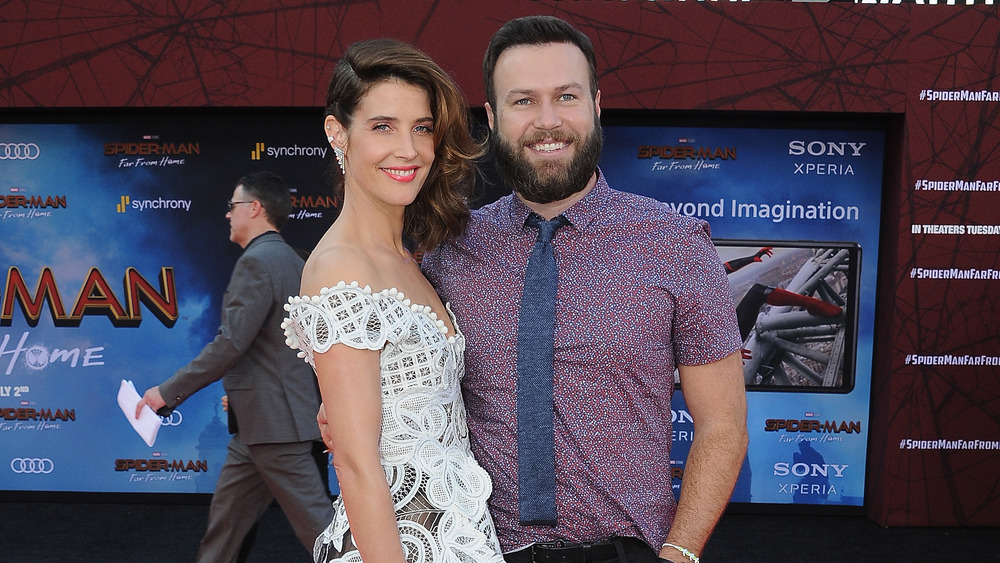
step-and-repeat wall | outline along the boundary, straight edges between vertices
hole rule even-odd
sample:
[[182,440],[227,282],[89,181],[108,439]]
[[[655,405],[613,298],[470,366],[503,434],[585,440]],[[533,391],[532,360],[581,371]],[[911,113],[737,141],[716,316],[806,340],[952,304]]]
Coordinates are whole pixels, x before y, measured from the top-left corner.
[[222,296],[240,248],[229,240],[226,203],[241,176],[251,171],[272,170],[284,176],[294,190],[294,209],[283,231],[290,244],[308,251],[332,220],[337,208],[323,179],[329,148],[322,136],[321,111],[314,112],[138,114],[82,123],[0,124],[0,172],[4,186],[0,212],[4,243],[0,255],[7,272],[0,312],[0,448],[3,452],[0,488],[11,490],[107,492],[212,492],[226,453],[229,436],[221,401],[224,390],[219,382],[194,395],[166,418],[148,443],[133,429],[134,405],[127,415],[118,401],[123,384],[140,394],[169,377],[213,339],[219,327]]
[[[225,203],[241,174],[267,168],[285,176],[294,188],[295,209],[284,232],[292,245],[309,250],[337,212],[323,173],[333,157],[321,134],[321,112],[271,110],[266,112],[158,112],[106,118],[100,123],[29,123],[0,125],[0,136],[10,149],[3,176],[9,186],[1,213],[7,241],[0,254],[9,267],[2,300],[0,338],[3,377],[0,437],[4,444],[4,489],[19,490],[143,493],[212,491],[228,440],[219,383],[193,396],[162,422],[153,439],[142,439],[118,401],[123,383],[140,393],[166,379],[213,338],[219,322],[220,300],[239,249],[228,238]],[[709,220],[720,253],[730,269],[734,300],[740,304],[752,443],[734,501],[859,506],[863,503],[884,138],[881,128],[851,128],[828,119],[825,128],[702,126],[632,125],[608,116],[602,170],[613,186],[659,199],[679,213]],[[674,404],[675,486],[681,493],[684,461],[695,430],[680,391]],[[807,297],[797,302],[774,298],[784,291]]]
[[[274,169],[289,176],[300,197],[287,233],[293,244],[308,247],[329,217],[322,174],[322,139],[311,120],[266,108],[319,108],[333,63],[352,41],[379,35],[413,41],[454,74],[474,107],[482,105],[481,55],[491,34],[508,18],[539,13],[565,17],[595,40],[608,142],[602,165],[617,188],[640,191],[712,223],[720,254],[736,268],[729,279],[741,313],[752,444],[734,499],[752,503],[861,506],[882,525],[997,525],[1000,521],[1000,391],[996,291],[1000,233],[994,213],[1000,169],[998,56],[1000,23],[994,5],[958,5],[744,2],[576,2],[517,0],[500,4],[448,2],[301,2],[274,8],[190,4],[194,18],[165,5],[119,2],[5,6],[0,32],[17,40],[0,44],[1,155],[3,290],[0,324],[0,489],[11,491],[209,491],[225,434],[218,389],[209,388],[182,405],[181,416],[164,421],[152,448],[138,440],[114,400],[122,380],[132,380],[140,392],[192,358],[217,327],[218,299],[239,249],[227,241],[223,211],[236,177],[251,169]],[[190,120],[141,108],[242,107],[250,112],[233,123],[207,109]],[[679,479],[690,425],[679,395],[675,419]],[[760,134],[731,121],[745,112],[772,120]],[[138,119],[103,118],[86,113],[124,107],[138,110]],[[775,289],[789,288],[823,302],[790,304]],[[679,109],[708,117],[704,122],[661,120]],[[613,109],[641,112],[646,122],[612,121]],[[75,118],[55,119],[37,108],[81,109]],[[41,449],[53,440],[60,446],[51,456]]]

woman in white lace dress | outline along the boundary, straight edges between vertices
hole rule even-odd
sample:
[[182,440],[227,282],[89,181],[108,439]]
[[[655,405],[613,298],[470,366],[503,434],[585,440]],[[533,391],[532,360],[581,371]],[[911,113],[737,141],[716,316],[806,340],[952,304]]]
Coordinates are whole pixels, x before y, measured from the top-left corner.
[[450,312],[421,273],[413,255],[403,246],[404,235],[424,250],[462,232],[469,217],[465,196],[473,180],[471,162],[482,151],[468,133],[466,105],[456,85],[433,61],[410,45],[390,40],[371,40],[352,45],[335,69],[327,97],[325,131],[336,155],[343,180],[336,189],[343,199],[340,215],[317,245],[302,272],[302,297],[291,297],[285,325],[289,343],[317,372],[330,429],[329,441],[341,490],[333,521],[315,543],[316,561],[417,562],[503,562],[486,502],[492,490],[489,477],[472,457],[460,387],[465,341]]

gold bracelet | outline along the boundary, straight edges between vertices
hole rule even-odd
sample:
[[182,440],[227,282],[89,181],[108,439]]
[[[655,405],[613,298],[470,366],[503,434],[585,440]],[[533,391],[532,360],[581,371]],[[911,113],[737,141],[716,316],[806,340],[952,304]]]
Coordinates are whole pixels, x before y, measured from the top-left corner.
[[693,563],[700,563],[699,557],[689,550],[683,547],[667,542],[666,542],[661,546],[661,550],[664,547],[669,547],[673,548],[689,559]]

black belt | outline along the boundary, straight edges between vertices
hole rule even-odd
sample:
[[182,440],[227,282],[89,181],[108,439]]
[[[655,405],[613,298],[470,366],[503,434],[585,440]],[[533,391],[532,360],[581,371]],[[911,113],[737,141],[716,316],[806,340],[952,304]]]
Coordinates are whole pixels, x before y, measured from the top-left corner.
[[619,554],[615,543],[620,544],[626,553],[649,548],[643,541],[630,537],[620,537],[598,542],[573,543],[560,540],[534,544],[523,551],[531,553],[532,560],[536,563],[582,563],[600,560],[617,558]]

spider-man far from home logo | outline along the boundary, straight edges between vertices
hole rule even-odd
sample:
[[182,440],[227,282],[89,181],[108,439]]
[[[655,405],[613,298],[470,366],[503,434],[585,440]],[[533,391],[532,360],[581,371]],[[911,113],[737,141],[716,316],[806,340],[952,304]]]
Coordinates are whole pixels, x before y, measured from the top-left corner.
[[134,268],[127,268],[122,283],[124,290],[123,298],[119,299],[107,279],[98,268],[91,268],[77,294],[77,298],[71,309],[67,311],[52,270],[46,267],[41,270],[34,293],[30,290],[20,270],[16,267],[10,267],[3,289],[3,298],[0,304],[0,326],[11,326],[16,302],[20,308],[30,326],[37,326],[46,302],[55,326],[68,327],[79,326],[84,316],[107,316],[115,327],[136,327],[143,321],[140,303],[144,304],[156,318],[168,328],[172,327],[178,319],[177,296],[173,268],[164,267],[160,270],[158,290]]

